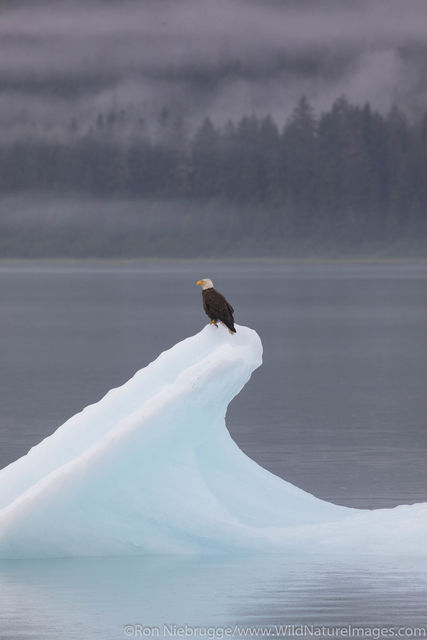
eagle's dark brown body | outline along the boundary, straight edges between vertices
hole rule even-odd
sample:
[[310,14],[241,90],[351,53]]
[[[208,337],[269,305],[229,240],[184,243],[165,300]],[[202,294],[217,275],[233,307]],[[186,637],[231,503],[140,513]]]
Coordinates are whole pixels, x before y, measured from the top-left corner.
[[202,290],[203,304],[204,309],[208,317],[214,322],[221,321],[231,332],[235,333],[234,320],[233,316],[234,310],[232,306],[228,302],[224,296],[212,287],[207,289]]

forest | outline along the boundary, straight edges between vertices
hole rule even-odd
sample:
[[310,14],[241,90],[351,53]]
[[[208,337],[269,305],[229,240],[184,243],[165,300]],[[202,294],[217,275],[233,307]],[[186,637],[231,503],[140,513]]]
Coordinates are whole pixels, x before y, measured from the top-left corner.
[[[0,212],[0,254],[4,256],[49,255],[126,255],[130,256],[219,254],[278,255],[316,253],[381,253],[397,245],[397,253],[425,254],[427,246],[427,112],[414,120],[394,106],[386,115],[371,108],[369,104],[358,106],[341,97],[326,111],[318,115],[304,96],[282,127],[270,116],[247,115],[238,120],[217,124],[208,118],[193,128],[166,107],[151,118],[132,118],[119,106],[99,115],[91,125],[83,127],[73,118],[66,130],[46,127],[15,139],[5,137],[0,144],[0,194],[3,200]],[[52,212],[46,220],[41,213],[36,220],[11,215],[5,203],[18,194],[34,202],[41,198],[63,203],[80,201],[87,204],[74,209],[74,214],[52,223]],[[108,220],[98,211],[108,202]],[[98,212],[88,221],[88,210]],[[91,200],[96,206],[86,207]]]

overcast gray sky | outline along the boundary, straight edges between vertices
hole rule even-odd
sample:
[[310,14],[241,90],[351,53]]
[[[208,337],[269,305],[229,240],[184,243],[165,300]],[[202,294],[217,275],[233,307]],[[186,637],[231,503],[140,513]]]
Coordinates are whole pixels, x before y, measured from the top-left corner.
[[394,101],[414,115],[427,106],[426,73],[427,2],[423,0],[327,0],[290,2],[274,0],[176,0],[58,1],[49,3],[39,0],[28,3],[16,1],[2,4],[0,23],[0,126],[10,135],[26,133],[29,125],[41,126],[47,123],[61,126],[75,116],[83,126],[93,121],[98,113],[116,105],[126,108],[131,116],[149,116],[165,105],[190,117],[193,122],[208,114],[218,121],[253,112],[262,115],[270,111],[282,124],[300,96],[305,94],[319,111],[329,107],[333,100],[345,93],[352,102],[369,101],[381,110],[387,110]]

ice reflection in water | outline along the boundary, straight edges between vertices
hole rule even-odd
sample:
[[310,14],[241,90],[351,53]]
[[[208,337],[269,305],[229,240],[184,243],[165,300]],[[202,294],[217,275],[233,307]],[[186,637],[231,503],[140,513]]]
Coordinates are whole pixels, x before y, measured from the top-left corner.
[[43,561],[4,561],[0,563],[0,623],[3,637],[18,638],[41,637],[47,639],[102,638],[106,640],[126,637],[125,625],[142,625],[160,628],[160,636],[165,636],[163,625],[217,626],[252,625],[260,626],[277,624],[341,626],[350,624],[370,627],[389,626],[422,626],[426,624],[425,605],[427,594],[427,560],[378,560],[366,557],[354,562],[349,559],[307,558],[297,559],[286,556],[241,556],[179,557],[158,557],[66,559]]

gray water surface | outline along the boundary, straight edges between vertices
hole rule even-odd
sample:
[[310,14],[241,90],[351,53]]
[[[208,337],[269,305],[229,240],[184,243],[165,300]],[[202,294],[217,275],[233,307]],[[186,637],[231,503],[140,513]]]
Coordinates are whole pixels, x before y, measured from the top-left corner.
[[[264,363],[229,409],[226,423],[239,446],[264,467],[322,498],[350,506],[376,508],[427,500],[427,384],[427,265],[336,265],[173,262],[114,266],[66,265],[0,265],[0,467],[9,463],[52,432],[70,416],[101,397],[109,388],[120,385],[165,349],[199,330],[206,322],[195,280],[209,276],[235,307],[237,323],[256,328],[264,344]],[[427,563],[396,559],[353,565],[350,559],[331,564],[315,556],[314,560],[290,558],[146,558],[4,562],[0,564],[0,629],[2,638],[126,638],[125,624],[157,625],[169,622],[195,624],[364,623],[371,625],[420,624],[425,618],[427,591]]]

